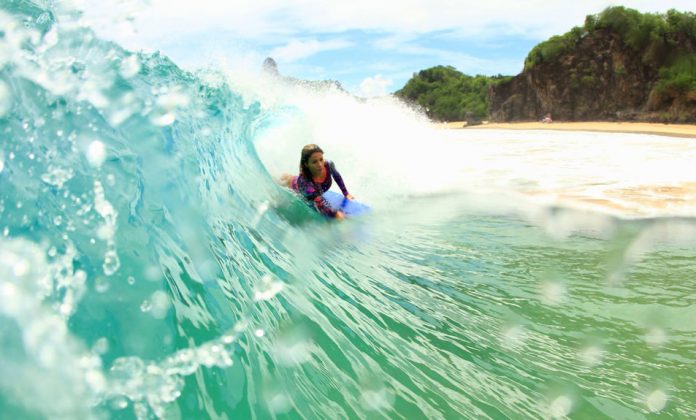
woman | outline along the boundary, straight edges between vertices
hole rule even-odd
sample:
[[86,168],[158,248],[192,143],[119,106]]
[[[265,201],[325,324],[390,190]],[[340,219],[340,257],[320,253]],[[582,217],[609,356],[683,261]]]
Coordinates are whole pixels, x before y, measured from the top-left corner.
[[322,214],[326,216],[339,219],[343,219],[345,215],[342,211],[333,209],[321,194],[329,190],[332,185],[332,179],[336,181],[343,194],[348,199],[352,201],[353,197],[348,191],[339,172],[337,171],[333,162],[325,160],[323,150],[315,144],[308,144],[302,150],[299,168],[301,173],[297,176],[285,175],[281,176],[281,182],[286,186],[301,194],[308,203],[313,206]]

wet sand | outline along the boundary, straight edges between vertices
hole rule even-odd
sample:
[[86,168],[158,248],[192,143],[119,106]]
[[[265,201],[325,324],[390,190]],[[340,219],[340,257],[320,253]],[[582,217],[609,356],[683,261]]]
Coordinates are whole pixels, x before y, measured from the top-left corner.
[[555,202],[583,209],[591,209],[601,211],[621,217],[639,217],[659,215],[670,215],[677,214],[681,216],[693,216],[693,210],[696,205],[696,182],[686,182],[675,185],[641,185],[619,188],[608,188],[598,194],[597,191],[587,191],[582,188],[573,188],[543,191],[530,191],[526,194],[532,197],[536,196],[555,197]]
[[492,123],[486,123],[479,125],[467,127],[465,122],[449,122],[435,125],[450,129],[482,130],[491,129],[522,130],[551,130],[574,131],[605,132],[637,133],[689,138],[696,138],[696,124],[669,124],[653,123],[631,122],[554,122],[550,123],[534,122]]

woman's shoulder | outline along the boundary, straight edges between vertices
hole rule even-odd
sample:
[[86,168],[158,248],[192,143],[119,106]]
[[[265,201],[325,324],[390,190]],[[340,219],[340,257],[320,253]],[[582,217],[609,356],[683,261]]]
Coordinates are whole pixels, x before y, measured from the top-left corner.
[[301,173],[297,176],[297,180],[298,184],[301,184],[306,183],[310,181],[303,173]]

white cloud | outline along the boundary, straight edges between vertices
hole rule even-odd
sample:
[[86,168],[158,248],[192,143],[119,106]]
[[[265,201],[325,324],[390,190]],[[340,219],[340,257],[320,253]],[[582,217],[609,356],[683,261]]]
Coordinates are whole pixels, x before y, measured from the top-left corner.
[[[125,2],[117,0],[86,0],[87,19],[95,23],[97,28],[105,34],[112,33],[119,20],[132,21],[137,30],[137,34],[116,33],[111,36],[137,38],[140,43],[185,38],[195,34],[223,31],[241,39],[264,39],[320,33],[339,33],[349,30],[378,31],[393,34],[419,34],[436,31],[455,31],[463,36],[494,38],[502,34],[528,36],[542,38],[565,32],[573,26],[582,24],[586,15],[596,13],[613,4],[615,0],[587,0],[580,2],[569,2],[565,0],[491,0],[484,2],[445,0],[354,0],[348,1],[304,0],[238,0],[234,2],[221,2],[217,0],[130,0]],[[664,11],[670,8],[687,11],[696,9],[694,0],[632,0],[628,6],[645,12]]]
[[[384,48],[385,56],[410,55],[410,63],[427,63],[452,65],[468,74],[513,73],[521,69],[520,54],[492,61],[463,54],[462,45],[484,41],[494,44],[499,39],[524,39],[528,45],[568,31],[574,26],[583,24],[586,14],[597,14],[617,0],[587,0],[576,2],[564,0],[488,0],[484,2],[467,0],[287,0],[236,0],[232,2],[211,0],[72,0],[85,2],[84,22],[92,26],[100,37],[113,40],[130,50],[158,50],[189,67],[202,66],[220,59],[239,61],[241,57],[253,57],[253,67],[258,68],[261,58],[271,54],[281,63],[285,63],[280,72],[308,78],[318,75],[334,78],[339,74],[345,75],[341,82],[356,88],[360,80],[375,82],[375,77],[365,79],[366,75],[380,73],[394,80],[401,80],[397,73],[375,68],[362,46]],[[331,61],[313,61],[316,70],[295,72],[308,64],[301,60],[321,52],[350,47],[351,60],[364,65],[336,68]],[[632,0],[625,2],[627,6],[645,12],[664,12],[672,7],[682,11],[696,11],[696,4],[691,0]],[[402,61],[394,61],[403,69],[399,74],[420,70]],[[419,46],[428,37],[447,41],[427,44],[430,48]]]
[[323,42],[314,39],[305,41],[293,40],[284,46],[273,49],[270,53],[270,56],[281,62],[291,62],[308,57],[323,51],[335,50],[350,47],[352,43],[341,40],[334,40]]
[[385,79],[378,73],[375,77],[368,77],[363,80],[360,84],[359,89],[359,95],[365,97],[382,96],[388,94],[388,89],[394,82],[390,79]]

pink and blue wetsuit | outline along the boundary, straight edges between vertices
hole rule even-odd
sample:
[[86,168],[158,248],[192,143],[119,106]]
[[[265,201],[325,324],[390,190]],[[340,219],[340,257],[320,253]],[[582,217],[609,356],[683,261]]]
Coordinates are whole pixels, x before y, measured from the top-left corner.
[[335,217],[336,213],[322,195],[325,192],[329,190],[332,185],[332,178],[336,181],[344,196],[349,195],[348,191],[340,174],[336,169],[333,161],[325,161],[325,178],[320,182],[308,179],[302,174],[293,178],[291,186],[293,190],[299,193],[307,200],[308,204],[312,205],[322,214],[329,217]]

